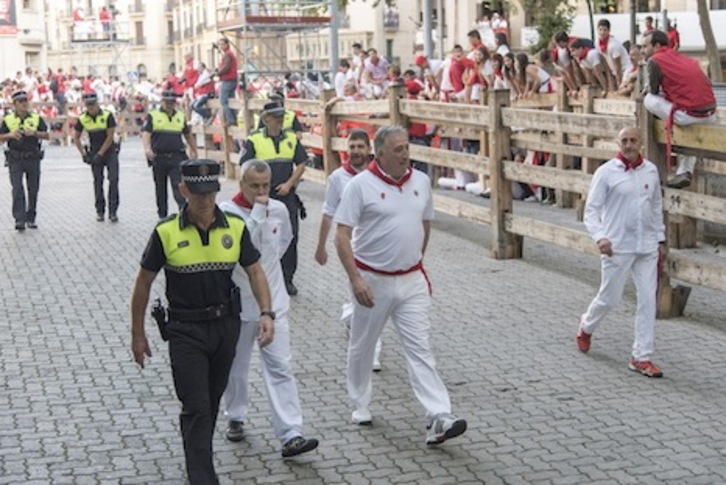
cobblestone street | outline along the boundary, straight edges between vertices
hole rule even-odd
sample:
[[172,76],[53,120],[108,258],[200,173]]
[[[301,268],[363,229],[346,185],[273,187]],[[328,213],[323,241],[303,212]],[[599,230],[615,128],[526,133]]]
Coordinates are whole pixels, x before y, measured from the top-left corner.
[[[231,444],[224,439],[224,418],[220,414],[214,443],[217,470],[223,484],[272,483],[323,484],[608,484],[726,484],[726,367],[724,363],[726,299],[722,293],[695,287],[683,319],[657,321],[655,362],[664,370],[664,379],[647,379],[627,370],[633,336],[634,294],[630,285],[621,304],[594,335],[591,353],[580,354],[574,340],[578,320],[600,285],[598,260],[526,239],[523,260],[499,261],[489,258],[490,229],[441,215],[434,224],[426,264],[434,289],[431,339],[440,372],[451,393],[454,411],[470,423],[466,434],[439,447],[427,449],[423,413],[408,384],[406,366],[391,325],[385,327],[382,372],[374,376],[373,428],[361,428],[349,423],[351,409],[345,386],[346,335],[338,320],[341,305],[348,297],[348,282],[329,240],[330,263],[322,268],[313,260],[324,188],[306,180],[299,189],[310,217],[301,223],[300,264],[290,318],[295,366],[308,436],[322,440],[318,451],[285,461],[273,432],[257,358],[253,358],[253,402],[244,442]],[[144,371],[134,365],[129,348],[129,297],[141,254],[156,221],[152,178],[137,138],[124,144],[121,154],[121,203],[118,224],[96,222],[91,172],[72,147],[50,147],[42,171],[36,230],[14,231],[9,182],[4,167],[0,207],[0,484],[183,484],[184,462],[178,423],[179,404],[174,393],[166,349],[151,318],[146,320],[154,354]],[[218,201],[235,194],[236,182],[226,181]],[[152,295],[163,295],[163,279],[159,277]]]

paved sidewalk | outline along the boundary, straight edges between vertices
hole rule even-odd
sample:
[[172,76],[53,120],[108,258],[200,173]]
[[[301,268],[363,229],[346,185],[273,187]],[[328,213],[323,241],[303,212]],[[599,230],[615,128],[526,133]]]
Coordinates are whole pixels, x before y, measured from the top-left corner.
[[[273,433],[259,371],[252,377],[254,401],[244,443],[225,442],[221,418],[214,444],[221,483],[382,484],[500,484],[557,483],[726,484],[726,391],[723,386],[726,300],[723,294],[695,287],[686,318],[657,322],[657,360],[666,378],[649,380],[627,370],[635,299],[631,290],[594,337],[590,355],[578,353],[574,340],[578,320],[599,285],[598,260],[528,240],[523,261],[498,261],[488,258],[489,228],[443,216],[436,221],[426,262],[433,283],[432,338],[439,369],[450,390],[455,411],[470,422],[468,432],[434,450],[425,448],[423,412],[407,384],[407,371],[393,331],[385,328],[382,372],[374,376],[373,428],[361,429],[348,423],[351,410],[345,390],[346,335],[337,320],[341,304],[347,299],[347,281],[329,242],[330,264],[322,269],[313,261],[323,188],[307,181],[300,188],[310,216],[301,226],[301,261],[291,319],[295,363],[308,434],[322,439],[318,451],[284,462]],[[152,321],[147,322],[154,355],[145,370],[138,369],[129,355],[128,302],[140,255],[156,220],[151,173],[142,160],[140,143],[135,139],[122,147],[120,223],[95,222],[91,170],[81,163],[74,148],[51,147],[43,166],[37,231],[15,232],[10,214],[8,171],[4,169],[0,203],[0,484],[183,484],[183,456],[178,427],[179,406],[173,391],[166,350]],[[227,181],[222,196],[234,194],[236,184]],[[157,282],[153,293],[163,294],[163,286]]]

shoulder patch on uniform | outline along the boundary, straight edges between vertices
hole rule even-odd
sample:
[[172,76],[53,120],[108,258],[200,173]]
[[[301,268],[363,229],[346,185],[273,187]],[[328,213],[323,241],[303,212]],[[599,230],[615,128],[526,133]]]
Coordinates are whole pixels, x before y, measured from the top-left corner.
[[221,242],[222,246],[226,249],[230,249],[233,247],[234,241],[231,235],[225,233],[222,237]]

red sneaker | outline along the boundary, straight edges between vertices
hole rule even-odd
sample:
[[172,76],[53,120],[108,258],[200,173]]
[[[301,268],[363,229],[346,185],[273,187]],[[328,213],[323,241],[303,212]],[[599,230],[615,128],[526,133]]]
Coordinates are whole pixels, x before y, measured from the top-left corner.
[[659,378],[663,376],[662,371],[650,361],[638,361],[632,358],[629,364],[629,369],[633,371],[638,372],[643,375],[648,377]]
[[580,328],[577,334],[576,339],[578,347],[581,352],[586,353],[589,351],[591,342],[591,334],[587,334],[584,330]]

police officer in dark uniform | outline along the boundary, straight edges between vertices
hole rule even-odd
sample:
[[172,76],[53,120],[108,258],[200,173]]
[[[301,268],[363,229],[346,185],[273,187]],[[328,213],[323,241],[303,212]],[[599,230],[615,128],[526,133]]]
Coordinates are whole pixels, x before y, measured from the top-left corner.
[[181,177],[180,164],[188,158],[183,139],[186,138],[189,154],[194,160],[197,156],[196,143],[187,122],[184,112],[176,107],[177,97],[175,93],[167,90],[162,93],[161,109],[150,110],[142,129],[143,133],[142,139],[146,156],[149,163],[153,168],[154,179],[156,188],[156,199],[159,219],[163,219],[168,215],[167,178],[171,184],[173,194],[180,209],[184,205],[184,199],[179,190],[179,184]]
[[[114,140],[116,123],[113,113],[99,107],[96,93],[88,93],[83,95],[83,100],[86,106],[86,111],[78,118],[74,131],[74,142],[84,162],[90,165],[93,173],[95,200],[95,207],[97,215],[97,221],[102,222],[104,218],[106,203],[104,196],[104,169],[107,170],[109,184],[108,189],[108,197],[109,221],[118,222],[117,212],[119,201],[118,183],[119,179],[119,164],[118,153],[121,146]],[[84,147],[81,142],[81,135],[84,130],[88,133],[89,141],[89,146]]]
[[286,287],[288,294],[293,296],[299,292],[293,282],[293,277],[297,267],[298,258],[297,249],[299,226],[299,214],[304,215],[304,209],[296,192],[296,188],[305,170],[305,163],[308,157],[304,148],[293,131],[282,129],[286,109],[273,101],[265,105],[261,115],[261,120],[266,126],[252,133],[246,140],[240,163],[253,159],[265,160],[270,166],[272,173],[270,188],[270,197],[277,199],[284,203],[288,209],[293,230],[293,239],[281,260]]
[[[15,221],[15,230],[24,231],[26,226],[31,229],[36,229],[36,209],[40,178],[40,162],[43,155],[40,139],[49,140],[48,127],[44,120],[36,113],[29,110],[28,97],[26,91],[16,91],[12,96],[14,111],[4,117],[0,126],[0,142],[7,141],[6,160],[9,170],[13,201],[12,210]],[[25,188],[23,184],[23,176],[25,176],[27,185],[27,200]]]
[[181,192],[188,201],[180,212],[158,223],[145,249],[131,299],[131,346],[135,361],[143,368],[145,357],[152,356],[144,329],[144,319],[152,284],[158,272],[164,267],[166,278],[166,296],[169,302],[168,321],[163,328],[162,336],[168,339],[172,372],[177,395],[182,404],[180,421],[185,453],[187,475],[191,484],[218,484],[212,457],[212,441],[220,399],[226,387],[240,330],[240,315],[239,289],[233,284],[232,273],[237,263],[244,268],[250,280],[253,292],[261,310],[258,342],[261,348],[272,341],[274,328],[268,284],[259,260],[260,255],[252,243],[243,219],[223,212],[215,204],[216,193],[220,190],[219,177],[220,165],[212,160],[190,160],[183,163]]
[[[282,130],[292,130],[297,136],[298,140],[302,140],[302,134],[303,128],[295,112],[291,110],[285,109]],[[268,98],[271,102],[276,102],[279,106],[284,108],[284,94],[275,91],[274,93],[270,94]],[[256,124],[256,129],[260,129],[266,127],[260,116]]]

